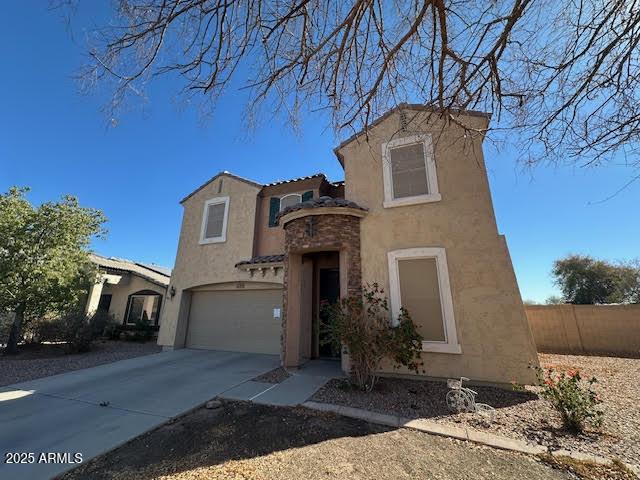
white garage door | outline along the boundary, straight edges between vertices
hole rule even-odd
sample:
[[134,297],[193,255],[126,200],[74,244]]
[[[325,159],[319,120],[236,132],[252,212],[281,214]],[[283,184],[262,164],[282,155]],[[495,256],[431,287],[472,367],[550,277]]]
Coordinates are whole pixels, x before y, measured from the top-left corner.
[[194,292],[192,296],[187,337],[187,347],[256,353],[280,354],[281,318],[274,318],[274,309],[281,309],[282,301],[282,289],[267,290],[221,291],[206,291]]

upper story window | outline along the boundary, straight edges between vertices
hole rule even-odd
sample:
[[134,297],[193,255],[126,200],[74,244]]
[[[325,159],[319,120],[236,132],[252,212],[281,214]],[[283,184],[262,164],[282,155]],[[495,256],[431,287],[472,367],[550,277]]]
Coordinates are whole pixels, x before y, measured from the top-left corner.
[[280,204],[279,211],[281,211],[290,206],[292,206],[302,202],[302,196],[303,195],[295,193],[297,194],[290,194],[280,198]]
[[431,202],[442,200],[438,188],[432,141],[430,134],[421,134],[392,140],[382,145],[383,153],[384,199],[384,208]]
[[298,193],[288,194],[281,197],[270,197],[269,220],[268,227],[273,227],[277,226],[276,217],[278,213],[286,208],[311,199],[313,198],[313,191],[308,191],[301,194]]
[[205,202],[202,222],[200,244],[215,243],[226,242],[227,221],[228,217],[229,197],[216,197]]

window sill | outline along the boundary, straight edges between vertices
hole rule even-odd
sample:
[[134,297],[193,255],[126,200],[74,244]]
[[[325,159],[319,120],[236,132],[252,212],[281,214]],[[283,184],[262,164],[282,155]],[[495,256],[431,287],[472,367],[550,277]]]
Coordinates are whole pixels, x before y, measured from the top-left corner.
[[199,242],[200,245],[203,245],[217,243],[222,243],[226,242],[226,238],[224,237],[213,237],[215,238],[205,239],[201,239]]
[[441,200],[441,195],[438,193],[434,194],[424,195],[419,196],[402,198],[390,200],[386,200],[382,203],[384,208],[390,208],[397,207],[420,204],[437,202]]
[[450,344],[438,342],[434,342],[422,341],[422,351],[425,352],[439,353],[458,354],[462,354],[461,348],[460,344]]

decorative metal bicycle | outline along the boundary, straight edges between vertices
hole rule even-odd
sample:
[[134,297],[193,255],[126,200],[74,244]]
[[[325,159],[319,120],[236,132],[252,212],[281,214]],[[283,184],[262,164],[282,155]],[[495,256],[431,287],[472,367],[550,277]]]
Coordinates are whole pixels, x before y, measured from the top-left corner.
[[449,379],[446,384],[450,389],[446,396],[446,401],[447,405],[450,410],[458,413],[465,412],[477,413],[490,423],[495,419],[495,409],[489,405],[482,403],[476,403],[475,399],[477,392],[463,386],[463,381],[470,381],[466,376],[459,379]]

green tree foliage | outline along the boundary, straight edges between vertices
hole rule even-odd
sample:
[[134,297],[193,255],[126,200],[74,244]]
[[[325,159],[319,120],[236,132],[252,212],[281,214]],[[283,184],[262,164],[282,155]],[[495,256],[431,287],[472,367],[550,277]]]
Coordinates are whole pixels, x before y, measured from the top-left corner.
[[554,262],[552,273],[554,275],[556,284],[560,287],[562,294],[562,300],[567,303],[578,304],[636,303],[640,303],[640,266],[638,262],[622,263],[614,263],[581,255],[571,255]]
[[545,304],[550,305],[561,304],[565,303],[563,298],[559,296],[555,295],[551,295],[545,300]]
[[92,237],[105,235],[106,231],[103,226],[106,220],[102,212],[95,209],[81,207],[75,197],[66,195],[59,202],[47,202],[35,207],[25,198],[28,188],[13,187],[7,193],[0,195],[0,311],[10,311],[15,313],[7,342],[6,353],[15,353],[26,321],[47,315],[62,314],[77,306],[81,297],[95,277],[96,272],[88,257],[89,244]]

